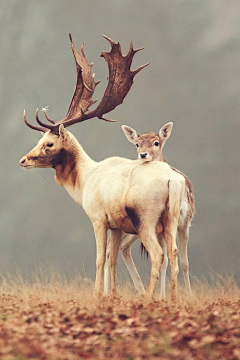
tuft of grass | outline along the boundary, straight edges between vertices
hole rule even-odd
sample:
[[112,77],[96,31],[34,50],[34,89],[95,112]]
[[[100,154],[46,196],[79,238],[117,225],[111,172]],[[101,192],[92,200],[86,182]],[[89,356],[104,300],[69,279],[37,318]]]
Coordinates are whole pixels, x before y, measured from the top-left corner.
[[65,277],[54,271],[49,271],[40,267],[36,272],[31,275],[27,281],[19,272],[15,277],[8,275],[4,277],[1,277],[0,294],[3,300],[5,296],[14,298],[18,298],[26,305],[32,305],[35,303],[49,303],[53,302],[59,304],[59,307],[69,301],[73,301],[79,303],[87,303],[89,306],[93,301],[93,294],[94,284],[92,280],[88,278],[84,278],[79,274],[75,275],[73,279],[67,281]]
[[[0,275],[0,296],[7,296],[22,299],[20,301],[30,305],[36,302],[48,303],[51,302],[58,303],[60,305],[70,301],[89,307],[94,306],[98,301],[94,296],[94,283],[91,279],[82,276],[78,273],[69,281],[63,276],[53,270],[49,270],[43,267],[39,267],[33,274],[29,275],[28,280],[25,279],[19,271],[15,277],[8,275],[4,277]],[[178,297],[177,306],[188,305],[197,307],[206,302],[214,302],[215,300],[222,299],[228,301],[238,301],[240,298],[240,288],[232,276],[228,277],[223,277],[219,275],[211,275],[210,281],[201,281],[195,278],[192,280],[192,294],[187,294],[183,285],[178,285]],[[118,287],[118,291],[116,296],[122,303],[133,302],[139,303],[144,302],[144,299],[137,295],[131,283],[125,283]],[[167,290],[167,300],[162,304],[170,305],[170,285]],[[112,296],[103,298],[102,304],[107,304],[113,301]],[[154,302],[159,302],[160,297],[158,291],[156,291]]]

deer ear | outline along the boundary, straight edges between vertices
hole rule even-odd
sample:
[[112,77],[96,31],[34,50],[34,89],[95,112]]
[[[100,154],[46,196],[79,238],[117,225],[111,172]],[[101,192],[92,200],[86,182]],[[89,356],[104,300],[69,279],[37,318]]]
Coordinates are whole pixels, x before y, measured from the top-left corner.
[[137,142],[140,135],[134,129],[128,126],[124,125],[122,125],[122,129],[127,139],[132,143],[136,145]]
[[159,130],[159,135],[164,144],[166,140],[170,137],[172,131],[173,125],[173,124],[174,123],[170,122],[166,124]]
[[65,129],[63,124],[62,123],[59,127],[59,132],[60,138],[63,142],[66,138],[67,136],[67,130]]

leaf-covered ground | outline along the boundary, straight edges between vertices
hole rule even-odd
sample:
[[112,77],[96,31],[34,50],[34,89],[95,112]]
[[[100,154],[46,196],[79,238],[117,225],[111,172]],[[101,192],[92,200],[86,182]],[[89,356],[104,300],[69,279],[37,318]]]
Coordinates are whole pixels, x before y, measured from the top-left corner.
[[120,289],[118,297],[114,299],[104,298],[99,302],[92,297],[92,285],[87,284],[81,285],[76,281],[69,284],[55,279],[49,282],[38,281],[27,284],[22,281],[13,283],[4,281],[0,287],[0,359],[9,360],[41,359],[48,360],[64,359],[68,360],[83,359],[137,359],[174,359],[195,360],[240,359],[240,290],[233,282],[229,281],[225,284],[219,284],[212,287],[200,285],[196,285],[193,296],[189,300],[180,289],[179,302],[175,306],[169,303],[156,301],[146,304],[127,288]]

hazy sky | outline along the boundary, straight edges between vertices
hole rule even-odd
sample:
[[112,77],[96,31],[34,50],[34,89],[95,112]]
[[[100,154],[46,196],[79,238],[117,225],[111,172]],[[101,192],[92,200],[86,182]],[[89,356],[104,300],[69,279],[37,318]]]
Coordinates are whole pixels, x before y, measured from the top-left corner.
[[[172,121],[174,125],[172,134],[165,147],[164,154],[169,163],[186,173],[193,182],[196,198],[196,213],[190,233],[189,256],[192,276],[208,276],[209,272],[225,275],[234,274],[236,278],[240,276],[239,255],[240,248],[239,191],[240,163],[239,159],[240,67],[240,5],[234,1],[143,1],[61,1],[7,0],[0,3],[0,35],[1,57],[0,63],[1,151],[1,170],[0,184],[1,210],[0,273],[14,274],[18,268],[23,274],[30,273],[40,264],[70,276],[79,271],[93,277],[95,273],[95,241],[91,223],[83,211],[54,180],[53,169],[24,171],[18,165],[19,159],[32,148],[41,135],[25,126],[21,115],[25,107],[29,121],[34,122],[35,109],[49,105],[49,115],[57,120],[66,114],[75,86],[75,66],[67,34],[71,33],[78,50],[83,42],[88,62],[94,62],[93,70],[96,74],[96,80],[102,80],[96,91],[94,98],[101,99],[106,85],[107,65],[100,55],[102,50],[109,50],[109,44],[101,35],[106,35],[121,43],[123,54],[127,53],[131,38],[135,48],[144,46],[144,50],[135,55],[132,68],[150,62],[149,66],[138,74],[132,88],[123,103],[109,115],[118,122],[111,124],[95,119],[73,126],[71,130],[91,157],[98,161],[113,155],[136,158],[135,148],[126,139],[121,129],[122,123],[131,126],[141,133],[158,130],[167,122]],[[134,258],[145,281],[149,269],[149,262],[141,261],[138,243],[134,248]],[[118,274],[128,276],[124,266],[120,261]]]

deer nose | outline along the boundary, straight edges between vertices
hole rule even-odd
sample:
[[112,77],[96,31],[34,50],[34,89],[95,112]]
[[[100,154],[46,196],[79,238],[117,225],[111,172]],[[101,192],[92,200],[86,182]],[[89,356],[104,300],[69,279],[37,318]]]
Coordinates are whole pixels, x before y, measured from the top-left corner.
[[22,159],[21,158],[19,162],[20,166],[23,166],[26,160],[26,159],[24,156]]
[[140,153],[140,157],[142,158],[146,158],[148,154],[149,153]]

